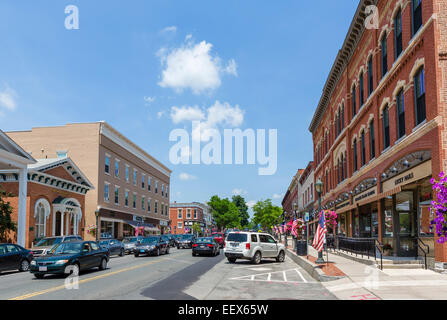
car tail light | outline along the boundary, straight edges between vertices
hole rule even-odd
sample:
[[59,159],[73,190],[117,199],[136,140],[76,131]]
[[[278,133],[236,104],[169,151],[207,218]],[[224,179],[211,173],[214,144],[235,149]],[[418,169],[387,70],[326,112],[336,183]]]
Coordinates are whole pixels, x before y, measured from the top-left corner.
[[198,245],[197,244],[193,244],[192,247],[197,247]]
[[246,249],[249,250],[250,250],[250,243],[246,243]]
[[211,244],[206,245],[211,248],[213,248],[215,246]]

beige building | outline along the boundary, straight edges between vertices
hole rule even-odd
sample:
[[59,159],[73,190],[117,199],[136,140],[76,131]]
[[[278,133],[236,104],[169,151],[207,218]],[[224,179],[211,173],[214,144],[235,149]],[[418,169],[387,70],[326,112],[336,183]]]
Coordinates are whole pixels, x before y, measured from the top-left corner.
[[70,157],[79,167],[95,188],[87,193],[85,204],[85,228],[80,232],[84,239],[93,239],[94,235],[88,231],[96,226],[98,220],[101,232],[101,237],[110,237],[121,238],[135,233],[135,227],[144,227],[145,232],[151,234],[164,233],[169,223],[170,170],[160,162],[147,153],[104,121],[93,123],[68,124],[64,126],[34,128],[28,131],[7,132],[8,135],[34,157],[41,158]]

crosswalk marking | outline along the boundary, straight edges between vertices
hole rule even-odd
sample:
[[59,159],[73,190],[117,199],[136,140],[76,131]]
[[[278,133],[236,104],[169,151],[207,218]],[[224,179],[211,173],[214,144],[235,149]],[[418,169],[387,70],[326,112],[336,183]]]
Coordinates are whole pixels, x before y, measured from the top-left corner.
[[260,273],[242,276],[230,278],[230,280],[245,281],[259,281],[264,282],[287,283],[296,283],[294,284],[303,283],[308,283],[308,282],[298,268],[293,268],[295,269],[291,269],[273,272],[264,273]]

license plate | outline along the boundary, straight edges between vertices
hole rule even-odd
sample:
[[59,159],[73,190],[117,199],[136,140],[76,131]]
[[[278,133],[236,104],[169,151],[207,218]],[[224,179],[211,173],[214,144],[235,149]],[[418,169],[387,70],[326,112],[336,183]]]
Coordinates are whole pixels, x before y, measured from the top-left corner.
[[41,266],[40,268],[39,266],[39,270],[40,272],[47,271],[47,267],[45,266]]
[[140,253],[144,253],[146,251],[144,250],[140,250]]
[[232,243],[231,246],[234,247],[239,247],[239,244],[235,243]]
[[201,245],[200,248],[205,248],[205,246],[203,245]]

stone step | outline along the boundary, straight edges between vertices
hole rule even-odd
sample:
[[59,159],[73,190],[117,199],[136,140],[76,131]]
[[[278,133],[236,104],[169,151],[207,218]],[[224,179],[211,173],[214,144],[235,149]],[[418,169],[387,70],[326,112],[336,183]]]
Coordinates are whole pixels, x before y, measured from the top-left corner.
[[[403,265],[413,264],[420,265],[418,264],[423,264],[425,263],[421,260],[391,260],[383,259],[383,264],[386,265],[400,265],[405,264]],[[379,259],[378,260],[379,262]]]
[[[424,264],[383,264],[383,269],[425,269]],[[380,267],[380,263],[377,263],[376,265],[379,269]]]

